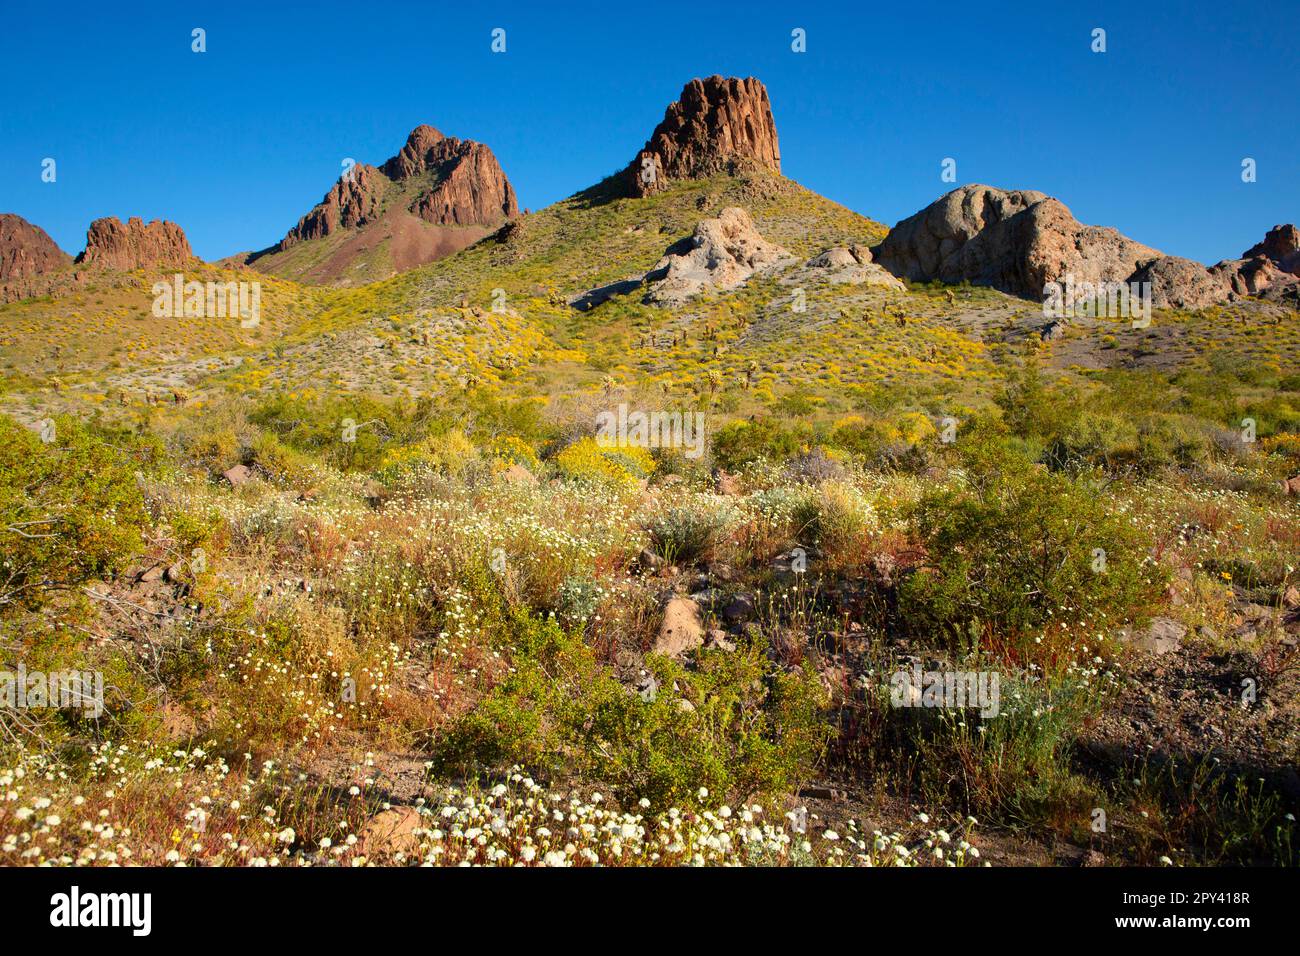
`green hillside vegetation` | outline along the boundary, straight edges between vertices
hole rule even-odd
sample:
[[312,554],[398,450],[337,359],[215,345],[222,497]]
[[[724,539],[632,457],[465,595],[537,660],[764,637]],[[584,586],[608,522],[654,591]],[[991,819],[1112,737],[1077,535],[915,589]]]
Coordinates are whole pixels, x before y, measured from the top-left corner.
[[[1085,318],[1044,342],[1040,307],[981,287],[838,285],[801,264],[829,247],[877,243],[885,228],[783,179],[758,175],[680,183],[645,200],[610,198],[606,184],[525,217],[460,253],[385,280],[338,289],[304,285],[241,269],[194,274],[263,283],[261,325],[150,316],[151,274],[105,275],[74,296],[0,306],[0,551],[0,669],[77,667],[105,673],[105,713],[0,711],[0,848],[5,862],[758,864],[949,865],[1072,863],[1090,851],[1109,864],[1296,864],[1296,767],[1300,754],[1300,507],[1283,482],[1300,472],[1300,316],[1263,302],[1157,315],[1149,328]],[[730,205],[747,209],[761,235],[795,255],[794,266],[668,310],[632,292],[580,313],[567,303],[583,292],[651,270],[667,248]],[[912,667],[999,673],[1001,713],[893,706],[891,676]],[[704,454],[598,442],[596,414],[619,407],[704,415]],[[697,641],[676,650],[660,629],[691,600],[699,612]],[[401,819],[401,838],[376,829]]]

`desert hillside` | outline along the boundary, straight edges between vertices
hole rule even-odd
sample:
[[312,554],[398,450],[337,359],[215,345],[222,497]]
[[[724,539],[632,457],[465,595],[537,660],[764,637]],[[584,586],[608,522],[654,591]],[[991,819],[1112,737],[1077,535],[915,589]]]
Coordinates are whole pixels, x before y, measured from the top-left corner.
[[0,218],[0,670],[99,675],[94,696],[0,710],[0,864],[271,865],[1295,865],[1300,785],[1300,246],[1294,226],[1261,227],[1259,244],[1208,267],[1075,217],[1064,201],[1019,183],[955,186],[891,229],[787,178],[769,91],[757,78],[693,79],[620,171],[543,209],[524,211],[490,149],[421,125],[384,165],[358,165],[271,250],[208,264],[197,259],[180,224],[96,219],[75,259],[17,215]]

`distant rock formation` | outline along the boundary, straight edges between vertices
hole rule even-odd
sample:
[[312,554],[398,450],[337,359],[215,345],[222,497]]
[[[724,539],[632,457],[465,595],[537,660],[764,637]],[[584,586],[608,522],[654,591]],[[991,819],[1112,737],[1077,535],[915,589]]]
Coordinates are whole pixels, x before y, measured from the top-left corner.
[[[489,234],[519,215],[516,194],[489,147],[480,143],[448,137],[429,125],[416,126],[399,152],[379,167],[356,163],[332,187],[319,204],[301,218],[277,245],[246,258],[253,267],[299,279],[349,282],[354,263],[370,260],[381,245],[387,247],[383,258],[395,273],[450,255]],[[344,233],[347,240],[322,261],[306,267],[280,256],[301,243]],[[362,275],[362,281],[383,275]]]
[[43,229],[30,223],[15,214],[0,214],[0,283],[13,283],[63,267],[71,263],[71,258],[59,248]]
[[360,228],[379,216],[385,185],[382,174],[377,168],[364,164],[358,164],[337,181],[321,202],[299,220],[298,224],[289,231],[279,245],[280,250],[288,249],[299,242],[322,238],[342,229]]
[[1293,303],[1300,299],[1300,231],[1292,224],[1274,226],[1266,235],[1264,240],[1247,250],[1240,259],[1222,261],[1209,270],[1226,285],[1233,296],[1257,296],[1269,300],[1287,300]]
[[778,139],[767,90],[757,78],[725,78],[716,75],[703,79],[693,79],[685,86],[679,99],[668,106],[663,120],[621,176],[626,194],[641,197],[663,188],[669,181],[702,178],[721,173],[733,174],[755,168],[781,173]]
[[1277,277],[1289,266],[1300,267],[1294,227],[1275,227],[1262,243],[1248,251],[1246,259],[1225,261],[1209,269],[1193,260],[1171,256],[1127,238],[1112,228],[1080,224],[1063,203],[1040,192],[1002,190],[976,184],[960,187],[898,224],[873,251],[874,260],[899,277],[915,281],[972,282],[1034,300],[1043,300],[1048,283],[1134,283],[1149,282],[1153,307],[1195,309],[1273,288],[1290,288],[1289,281],[1278,286]]
[[76,263],[92,267],[122,270],[165,268],[183,268],[195,258],[182,228],[172,222],[155,220],[146,225],[140,217],[132,217],[124,224],[114,216],[93,221],[88,229],[86,249],[76,258]]
[[1247,260],[1259,257],[1267,258],[1277,265],[1280,270],[1295,275],[1300,275],[1300,232],[1294,224],[1276,225],[1266,234],[1265,239],[1242,254],[1242,258]]

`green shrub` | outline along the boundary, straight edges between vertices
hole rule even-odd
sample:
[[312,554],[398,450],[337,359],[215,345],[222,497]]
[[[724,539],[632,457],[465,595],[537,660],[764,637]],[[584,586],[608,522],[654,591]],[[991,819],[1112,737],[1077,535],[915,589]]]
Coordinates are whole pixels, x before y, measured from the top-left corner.
[[1146,618],[1163,590],[1166,574],[1149,559],[1149,546],[1131,523],[1116,515],[1104,497],[1062,475],[1012,468],[983,474],[976,472],[970,481],[926,493],[911,512],[912,523],[929,556],[928,565],[903,582],[899,606],[905,622],[919,633],[938,632],[958,644],[972,636],[1007,642],[1021,650],[1046,626],[1083,628],[1082,637]]
[[717,464],[726,469],[736,469],[746,464],[762,460],[781,462],[796,454],[803,446],[810,435],[810,431],[798,430],[769,418],[762,418],[751,421],[736,421],[728,423],[715,433],[712,442],[713,453]]
[[822,691],[812,673],[778,673],[757,645],[734,652],[702,652],[698,669],[691,673],[665,658],[653,657],[648,662],[657,683],[656,693],[640,695],[619,683],[579,638],[566,632],[552,619],[544,621],[516,615],[512,623],[514,665],[509,677],[433,744],[435,769],[465,774],[518,764],[541,777],[557,778],[572,775],[608,782],[625,807],[647,799],[655,812],[691,801],[702,786],[719,799],[785,794],[807,779],[829,736],[829,728],[821,721]]
[[36,609],[56,590],[75,589],[87,581],[115,574],[139,552],[148,517],[134,474],[141,463],[126,450],[107,441],[103,433],[67,417],[55,421],[55,441],[49,444],[7,416],[0,416],[0,551],[4,556],[4,574],[0,589],[0,612],[12,606]]
[[669,564],[689,565],[710,559],[725,536],[730,518],[726,510],[708,510],[686,506],[678,506],[654,515],[648,522],[645,529],[649,535],[652,550]]

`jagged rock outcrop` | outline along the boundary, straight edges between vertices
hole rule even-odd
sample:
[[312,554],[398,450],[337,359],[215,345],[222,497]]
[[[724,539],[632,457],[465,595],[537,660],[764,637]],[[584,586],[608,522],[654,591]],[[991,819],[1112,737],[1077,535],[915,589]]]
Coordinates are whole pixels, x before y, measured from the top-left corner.
[[702,79],[693,79],[685,86],[679,99],[668,107],[663,120],[622,175],[624,191],[631,196],[647,196],[674,180],[701,178],[720,173],[736,173],[759,168],[780,174],[779,144],[767,90],[758,78],[725,78],[717,75]]
[[[399,152],[378,167],[356,163],[275,247],[251,255],[245,260],[256,268],[300,279],[350,282],[354,264],[382,261],[397,272],[430,262],[463,248],[493,232],[518,215],[517,196],[489,147],[480,143],[446,136],[430,125],[416,126]],[[323,260],[281,256],[301,243],[344,234]],[[360,281],[383,276],[357,275]]]
[[408,179],[427,172],[434,173],[439,181],[433,190],[420,196],[410,209],[425,220],[440,225],[496,225],[519,214],[516,195],[490,148],[477,142],[447,137],[431,126],[422,125],[413,130],[401,151],[385,163],[382,171],[392,180]]
[[382,173],[374,167],[366,164],[358,164],[336,182],[320,203],[299,220],[280,243],[280,249],[288,249],[299,242],[322,238],[342,229],[359,228],[376,218],[379,214],[386,184]]
[[1261,257],[1272,261],[1281,271],[1300,276],[1300,232],[1294,224],[1275,225],[1266,235],[1265,239],[1242,254],[1242,259],[1249,260]]
[[75,259],[77,263],[93,267],[123,270],[166,268],[183,268],[195,258],[188,241],[181,227],[169,221],[155,220],[146,224],[140,217],[132,217],[124,224],[115,217],[105,217],[93,221],[88,229],[86,249]]
[[44,230],[15,214],[0,214],[0,283],[15,283],[62,267],[71,263],[71,258],[59,248]]
[[359,163],[337,182],[322,202],[302,219],[281,245],[330,234],[339,229],[360,228],[379,218],[392,185],[424,176],[431,180],[430,188],[417,190],[406,210],[435,225],[496,226],[518,215],[517,196],[491,150],[485,144],[448,137],[428,124],[414,128],[400,152],[379,168]]
[[792,261],[790,254],[783,248],[766,240],[759,234],[747,212],[737,206],[723,209],[718,218],[704,220],[697,224],[692,236],[674,245],[645,277],[649,287],[645,302],[667,306],[677,306],[706,291],[723,291],[737,287],[758,272],[770,270]]
[[1264,240],[1247,250],[1240,259],[1223,260],[1208,270],[1226,291],[1225,298],[1252,296],[1274,301],[1287,300],[1293,302],[1300,300],[1300,231],[1292,224],[1274,226],[1266,235]]

